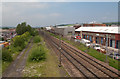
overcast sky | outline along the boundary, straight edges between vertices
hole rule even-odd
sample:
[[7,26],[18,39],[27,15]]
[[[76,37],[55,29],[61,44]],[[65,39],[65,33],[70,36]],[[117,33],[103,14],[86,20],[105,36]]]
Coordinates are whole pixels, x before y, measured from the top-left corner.
[[[2,3],[2,26],[15,26],[19,23],[24,22],[26,22],[34,27],[35,26],[43,26],[59,24],[66,23],[76,23],[89,22],[93,21],[102,22],[114,22],[118,20],[118,3],[116,2],[6,2]],[[4,0],[6,1],[8,0]]]

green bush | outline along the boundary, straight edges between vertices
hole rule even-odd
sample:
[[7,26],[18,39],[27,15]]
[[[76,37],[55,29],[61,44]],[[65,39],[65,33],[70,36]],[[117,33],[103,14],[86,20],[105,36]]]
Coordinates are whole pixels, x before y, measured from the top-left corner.
[[31,54],[30,54],[28,59],[31,63],[31,61],[38,62],[42,60],[45,60],[46,59],[45,55],[45,51],[43,47],[41,46],[33,49]]
[[42,39],[38,36],[35,36],[33,40],[34,43],[39,43],[41,40]]
[[9,51],[7,49],[3,49],[2,52],[2,60],[5,61],[11,62],[13,60],[11,55]]

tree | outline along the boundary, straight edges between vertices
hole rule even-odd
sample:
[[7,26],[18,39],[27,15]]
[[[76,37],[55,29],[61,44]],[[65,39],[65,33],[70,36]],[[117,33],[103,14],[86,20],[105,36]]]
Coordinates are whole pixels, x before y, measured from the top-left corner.
[[32,36],[32,31],[33,31],[31,26],[26,24],[26,22],[24,22],[22,23],[17,25],[16,30],[17,34],[20,35],[21,35],[28,31]]

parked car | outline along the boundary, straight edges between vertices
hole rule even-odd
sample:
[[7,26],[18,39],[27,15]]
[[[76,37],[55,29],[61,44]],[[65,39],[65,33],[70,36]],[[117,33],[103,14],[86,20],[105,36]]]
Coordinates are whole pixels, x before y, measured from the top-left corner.
[[99,44],[95,44],[93,47],[94,49],[98,50],[102,49],[101,48]]
[[85,44],[88,48],[91,44],[90,42],[86,42]]
[[102,48],[101,47],[100,52],[106,54],[106,49]]
[[81,37],[80,36],[76,36],[76,39],[81,39]]
[[109,56],[115,59],[120,60],[120,54],[116,53],[113,54],[112,52]]

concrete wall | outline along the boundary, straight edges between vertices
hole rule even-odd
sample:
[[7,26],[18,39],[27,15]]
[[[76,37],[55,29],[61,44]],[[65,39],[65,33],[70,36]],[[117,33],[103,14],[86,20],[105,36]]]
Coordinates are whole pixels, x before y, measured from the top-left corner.
[[64,28],[56,28],[54,29],[56,33],[61,34],[64,36],[66,36],[70,34],[74,34],[75,32],[75,28],[73,27],[68,27]]

